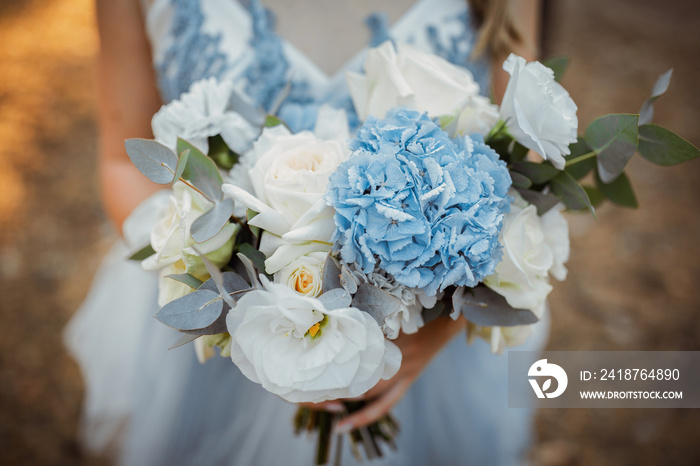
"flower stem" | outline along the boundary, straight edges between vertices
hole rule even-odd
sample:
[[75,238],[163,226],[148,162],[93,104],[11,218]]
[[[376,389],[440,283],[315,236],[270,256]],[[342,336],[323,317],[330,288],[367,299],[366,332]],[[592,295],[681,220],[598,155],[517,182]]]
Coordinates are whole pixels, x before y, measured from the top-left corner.
[[582,155],[570,160],[565,163],[565,166],[570,166],[580,162],[584,161],[593,157],[597,155],[598,152],[594,150],[588,153]]

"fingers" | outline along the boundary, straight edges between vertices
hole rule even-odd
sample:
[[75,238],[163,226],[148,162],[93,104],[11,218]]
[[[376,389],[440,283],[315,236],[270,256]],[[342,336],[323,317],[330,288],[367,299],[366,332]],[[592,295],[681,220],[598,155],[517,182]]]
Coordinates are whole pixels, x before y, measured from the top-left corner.
[[313,403],[307,402],[299,403],[299,405],[315,410],[322,410],[335,413],[344,413],[346,412],[345,408],[342,403],[338,400],[331,400],[318,403]]
[[370,403],[365,407],[340,421],[335,428],[335,432],[339,434],[347,433],[362,426],[370,424],[385,415],[402,397],[410,385],[410,381],[406,380],[401,380],[393,386],[378,398]]

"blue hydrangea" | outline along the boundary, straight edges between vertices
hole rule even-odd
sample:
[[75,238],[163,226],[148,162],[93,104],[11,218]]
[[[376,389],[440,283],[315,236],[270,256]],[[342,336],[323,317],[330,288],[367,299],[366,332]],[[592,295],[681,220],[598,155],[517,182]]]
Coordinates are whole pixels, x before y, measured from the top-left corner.
[[509,208],[507,192],[512,182],[505,164],[480,136],[453,139],[425,114],[403,108],[394,108],[382,121],[370,116],[349,144],[353,154],[330,177],[326,199],[335,209],[336,232],[334,240],[344,262],[357,263],[366,274],[378,267],[393,275],[398,282],[409,287],[424,288],[429,296],[452,285],[473,287],[493,272],[502,255],[498,239],[504,214]]

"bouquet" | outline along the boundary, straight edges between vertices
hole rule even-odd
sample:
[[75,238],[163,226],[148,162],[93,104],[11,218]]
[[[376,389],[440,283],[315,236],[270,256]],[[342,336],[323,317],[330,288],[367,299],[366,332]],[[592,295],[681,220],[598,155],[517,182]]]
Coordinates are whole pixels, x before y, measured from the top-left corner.
[[[160,274],[158,320],[183,334],[173,347],[192,342],[202,363],[218,351],[236,365],[246,377],[292,403],[357,397],[399,370],[402,353],[392,341],[401,333],[417,333],[427,321],[443,315],[466,318],[468,338],[487,338],[494,353],[523,342],[544,313],[552,277],[564,281],[569,250],[568,229],[562,210],[591,211],[603,200],[634,208],[637,202],[624,169],[635,152],[663,167],[699,157],[698,149],[665,128],[652,124],[653,101],[668,88],[671,72],[662,75],[638,114],[611,114],[595,120],[578,136],[577,106],[557,81],[567,63],[558,59],[546,65],[511,55],[502,66],[511,76],[500,108],[483,96],[469,71],[404,44],[387,42],[368,52],[363,73],[347,74],[353,112],[320,106],[314,130],[292,133],[276,114],[286,95],[284,90],[270,109],[256,108],[231,82],[197,81],[180,99],[164,106],[153,118],[154,140],[127,139],[126,151],[137,168],[153,182],[170,185],[171,196],[151,234],[151,243],[131,257]],[[302,407],[295,420],[297,430],[320,430],[318,463],[328,461],[330,432],[339,415]],[[381,455],[378,439],[391,443],[398,426],[389,415],[372,425],[349,433],[353,446],[363,445],[368,457]],[[345,402],[348,412],[359,408],[362,402]]]

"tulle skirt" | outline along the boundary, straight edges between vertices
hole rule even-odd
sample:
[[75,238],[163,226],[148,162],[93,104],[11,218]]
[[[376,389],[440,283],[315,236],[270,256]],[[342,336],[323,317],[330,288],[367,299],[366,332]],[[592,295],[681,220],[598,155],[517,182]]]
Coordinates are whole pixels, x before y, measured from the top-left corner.
[[[124,259],[147,240],[154,212],[166,199],[161,193],[138,208],[124,226],[125,241],[119,240],[106,257],[95,278],[88,296],[65,331],[66,344],[80,365],[86,385],[81,434],[85,446],[95,452],[113,451],[121,465],[312,465],[315,453],[315,438],[293,435],[292,420],[297,408],[246,379],[228,358],[215,357],[202,365],[197,362],[192,345],[167,350],[179,338],[177,333],[152,318],[157,310],[157,276]],[[460,334],[446,346],[392,411],[400,426],[396,452],[384,447],[385,456],[369,465],[522,465],[531,440],[533,409],[507,408],[507,355],[491,355],[488,343],[479,340],[470,346]],[[526,343],[514,350],[536,351],[543,347],[548,329],[546,321]],[[345,440],[342,463],[349,466],[356,463]]]

